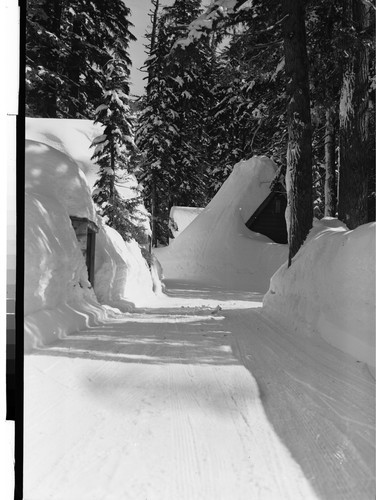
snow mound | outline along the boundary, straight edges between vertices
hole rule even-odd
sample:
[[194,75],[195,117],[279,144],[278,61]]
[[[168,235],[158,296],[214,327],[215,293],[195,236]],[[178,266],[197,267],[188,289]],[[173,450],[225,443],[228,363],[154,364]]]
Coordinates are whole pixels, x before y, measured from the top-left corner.
[[155,253],[162,265],[165,277],[169,279],[189,280],[229,288],[264,292],[268,290],[270,278],[287,258],[287,246],[275,243],[265,236],[250,231],[245,225],[249,218],[270,193],[270,183],[274,179],[277,167],[272,160],[262,156],[237,163],[231,174],[211,202],[192,222],[177,239],[167,247],[154,249]]
[[38,194],[46,194],[65,207],[69,214],[79,217],[86,217],[95,222],[97,218],[93,202],[92,203],[91,192],[84,175],[77,165],[71,158],[47,145],[34,141],[26,140],[25,149],[26,164],[25,175],[25,187],[26,191]]
[[271,280],[270,288],[264,299],[264,311],[280,322],[284,322],[287,327],[311,334],[318,333],[330,344],[366,363],[374,370],[375,360],[375,223],[365,224],[351,231],[336,219],[327,218],[315,223],[306,242],[294,258],[290,269],[285,263],[275,274]]
[[[75,158],[81,158],[89,173],[97,169],[90,159],[89,145],[97,132],[91,121],[69,120],[28,119],[27,124],[25,152],[25,205],[25,291],[24,295],[25,313],[25,351],[48,344],[56,339],[83,328],[104,321],[116,313],[110,306],[115,305],[127,310],[142,298],[154,297],[155,282],[136,242],[125,243],[118,233],[104,224],[97,215],[91,196],[91,190],[84,173],[80,168]],[[69,216],[85,217],[97,223],[100,229],[97,235],[95,281],[95,294],[88,279],[86,265]],[[131,178],[130,184],[135,184]],[[101,305],[98,299],[106,305]]]
[[78,245],[74,231],[68,213],[58,200],[41,194],[25,193],[25,269],[24,292],[25,332],[25,352],[29,352],[33,348],[43,346],[64,335],[85,327],[105,318],[106,314],[99,305],[89,283],[85,261]]
[[110,227],[102,225],[97,237],[95,261],[95,292],[98,299],[101,303],[105,303],[122,310],[129,310],[129,307],[144,305],[149,301],[154,299],[152,277],[146,262],[143,258],[138,244],[133,240],[125,242],[118,232]]
[[195,207],[189,207],[173,206],[170,211],[170,221],[171,219],[170,228],[174,238],[177,238],[185,229],[203,210],[203,208]]
[[32,118],[26,118],[26,139],[47,145],[59,151],[74,161],[84,173],[90,188],[92,188],[96,180],[99,168],[97,164],[90,159],[93,154],[93,150],[90,146],[95,137],[103,134],[103,127],[99,124],[94,124],[92,120],[70,119]]

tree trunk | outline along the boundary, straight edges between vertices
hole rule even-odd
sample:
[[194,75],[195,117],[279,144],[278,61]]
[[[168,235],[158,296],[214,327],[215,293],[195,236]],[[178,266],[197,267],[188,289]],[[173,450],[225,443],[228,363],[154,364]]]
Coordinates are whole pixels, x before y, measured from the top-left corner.
[[[158,238],[157,229],[157,197],[156,180],[156,176],[154,172],[152,172],[151,189],[151,247],[157,247]],[[159,5],[159,0],[152,0],[152,4],[154,8],[153,12],[149,14],[152,24],[152,30],[150,35],[149,56],[152,55],[156,44],[157,30],[158,17]],[[153,66],[149,66],[148,77],[147,95],[149,98],[150,92],[150,84],[154,76],[152,73]]]
[[288,204],[286,216],[287,220],[289,249],[288,266],[305,240],[312,226],[313,216],[312,185],[312,148],[311,141],[312,135],[311,126],[307,52],[306,47],[305,16],[304,2],[297,0],[284,0],[282,4],[284,17],[283,28],[285,63],[285,69],[287,84],[286,88],[288,97],[287,115],[288,131],[287,164],[286,181]]
[[112,171],[110,182],[110,202],[112,206],[113,207],[115,203],[115,180],[116,172],[115,155],[114,146],[113,142],[112,133],[110,137],[111,142],[110,151],[110,164]]
[[155,175],[153,172],[152,176],[151,197],[151,229],[152,235],[151,239],[152,247],[157,247],[157,240],[158,242],[157,233],[157,223],[156,225],[157,217],[157,211],[156,188],[156,182]]
[[349,36],[355,30],[356,37],[350,37],[347,49],[348,57],[344,70],[340,104],[340,156],[338,201],[338,218],[346,224],[349,229],[353,229],[367,222],[367,194],[368,178],[367,167],[369,163],[368,142],[368,99],[369,57],[368,48],[365,42],[363,34],[369,23],[369,4],[364,0],[344,0],[343,17],[343,25]]
[[336,173],[335,171],[335,139],[334,116],[334,110],[330,106],[326,112],[325,146],[325,211],[324,213],[326,217],[336,217],[337,201]]

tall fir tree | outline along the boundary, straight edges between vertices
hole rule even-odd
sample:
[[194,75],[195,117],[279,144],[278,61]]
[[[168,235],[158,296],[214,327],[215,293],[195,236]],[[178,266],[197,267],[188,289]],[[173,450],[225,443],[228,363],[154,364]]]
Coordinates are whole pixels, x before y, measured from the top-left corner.
[[114,49],[122,59],[129,63],[128,48],[129,41],[135,39],[130,30],[132,25],[129,20],[130,10],[122,0],[29,0],[26,15],[26,115],[42,117],[76,117],[93,118],[95,109],[99,104],[104,88],[104,76],[101,70],[109,58],[109,51]]
[[138,211],[140,196],[136,194],[130,199],[126,200],[118,192],[117,185],[123,182],[132,171],[132,157],[136,152],[133,136],[133,126],[129,104],[129,89],[128,85],[129,71],[127,62],[122,60],[114,52],[114,58],[108,61],[104,67],[105,81],[105,89],[102,103],[96,110],[94,121],[103,125],[103,134],[95,138],[92,145],[95,149],[92,157],[99,165],[99,177],[94,186],[93,199],[98,209],[99,214],[104,217],[108,225],[118,231],[124,240],[128,241],[133,238],[141,244],[145,244],[147,240],[144,228],[144,215]]
[[200,13],[200,1],[194,0],[186,2],[178,0],[170,7],[163,9],[155,26],[155,38],[146,63],[148,78],[147,90],[136,138],[137,145],[143,153],[142,166],[142,178],[145,186],[146,202],[152,214],[153,244],[168,242],[169,211],[173,205],[202,206],[207,200],[205,187],[207,138],[205,134],[205,124],[207,111],[210,106],[211,48],[208,40],[203,40],[186,48],[174,45],[186,32],[188,24]]

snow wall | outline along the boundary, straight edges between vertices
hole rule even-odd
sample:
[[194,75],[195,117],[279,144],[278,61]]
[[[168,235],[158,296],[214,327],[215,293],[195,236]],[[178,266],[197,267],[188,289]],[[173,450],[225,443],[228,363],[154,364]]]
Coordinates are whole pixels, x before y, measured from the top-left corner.
[[287,258],[287,245],[276,244],[267,237],[250,231],[245,225],[249,218],[270,193],[270,183],[274,179],[277,167],[274,162],[266,157],[262,156],[237,163],[231,174],[211,202],[168,247],[154,249],[155,254],[162,265],[165,278],[199,282],[228,288],[264,292],[268,291],[270,278]]
[[315,223],[306,242],[294,258],[290,269],[285,263],[272,277],[269,291],[264,298],[264,311],[278,322],[305,334],[320,334],[328,343],[366,363],[374,370],[375,366],[375,237],[376,223],[365,224],[352,231],[336,219],[326,218]]
[[[153,298],[153,281],[147,265],[136,242],[125,243],[115,230],[106,226],[96,215],[90,189],[85,176],[72,156],[63,152],[64,148],[58,142],[58,122],[62,123],[62,130],[66,130],[70,120],[26,119],[26,137],[32,136],[33,140],[26,140],[25,151],[25,270],[24,301],[25,319],[25,353],[34,347],[46,345],[57,338],[99,322],[115,314],[114,310],[99,303],[125,310]],[[89,218],[99,225],[96,244],[95,291],[91,288],[84,259],[71,223],[70,215]],[[84,142],[73,133],[67,142],[75,140],[85,151],[90,139]],[[80,128],[92,130],[92,122],[84,120]],[[54,122],[53,142],[50,133],[50,122]],[[91,164],[91,172],[98,168]],[[33,129],[38,128],[38,137]]]

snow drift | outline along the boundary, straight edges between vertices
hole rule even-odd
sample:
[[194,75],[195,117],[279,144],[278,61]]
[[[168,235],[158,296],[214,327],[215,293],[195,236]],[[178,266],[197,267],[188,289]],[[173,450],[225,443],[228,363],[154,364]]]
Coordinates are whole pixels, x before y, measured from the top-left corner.
[[[91,121],[69,120],[27,119],[26,125],[25,166],[25,281],[24,296],[25,318],[25,350],[44,345],[64,335],[104,320],[115,313],[111,308],[101,306],[97,299],[103,304],[127,310],[140,301],[140,296],[145,300],[153,297],[153,281],[146,263],[136,242],[126,243],[116,231],[106,226],[96,214],[88,182],[79,164],[91,175],[99,169],[90,160],[91,153],[87,149],[97,132]],[[70,216],[86,217],[100,226],[96,244],[95,294],[88,279],[86,264],[71,223]],[[123,186],[127,190],[129,195],[133,190]],[[129,180],[134,186],[134,179]],[[96,182],[92,176],[91,183]]]
[[375,362],[375,223],[366,224],[351,231],[336,219],[327,218],[315,223],[306,242],[294,258],[290,269],[285,263],[275,274],[271,280],[270,288],[264,299],[264,307],[265,313],[284,323],[286,327],[308,334],[318,333],[333,346],[368,364],[374,370]]
[[276,174],[276,166],[273,161],[265,157],[254,157],[236,164],[233,171],[211,202],[168,247],[155,249],[155,253],[160,261],[166,278],[189,280],[236,289],[264,292],[269,288],[269,279],[287,258],[287,246],[275,243],[265,236],[250,231],[245,225],[249,218],[270,193],[270,184]]
[[102,303],[109,304],[122,310],[127,310],[129,307],[146,305],[150,301],[154,300],[152,277],[146,262],[143,258],[137,242],[133,240],[125,242],[118,232],[112,228],[104,225],[98,235],[97,241],[95,261],[95,292],[99,301]]
[[105,319],[106,315],[104,309],[100,307],[88,281],[86,265],[80,249],[67,211],[59,201],[50,197],[35,193],[25,193],[25,243],[24,304],[25,320],[24,324],[25,338],[25,353],[33,348],[42,346],[62,336]]

